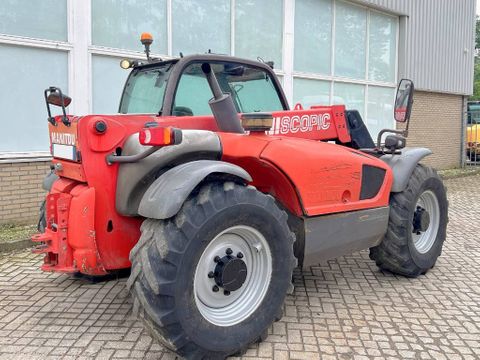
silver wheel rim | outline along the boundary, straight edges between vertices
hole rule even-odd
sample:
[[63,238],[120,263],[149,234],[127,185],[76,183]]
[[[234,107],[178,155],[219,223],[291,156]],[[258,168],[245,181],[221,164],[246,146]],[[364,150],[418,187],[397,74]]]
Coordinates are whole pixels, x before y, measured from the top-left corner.
[[412,235],[413,241],[415,248],[419,253],[423,254],[429,251],[432,247],[435,242],[438,232],[440,221],[440,209],[438,200],[435,194],[431,190],[427,190],[421,194],[418,200],[415,209],[418,205],[423,208],[428,212],[430,219],[430,223],[426,231],[422,232],[418,234],[414,232]]
[[[216,236],[207,246],[200,258],[195,271],[194,282],[194,296],[196,305],[203,317],[211,323],[220,326],[231,326],[239,323],[246,319],[258,308],[265,296],[271,280],[272,268],[272,258],[270,248],[264,236],[257,230],[248,226],[241,225],[228,228]],[[232,255],[236,256],[240,251],[243,255],[242,259],[247,267],[247,275],[243,284],[238,290],[230,292],[230,295],[226,296],[222,288],[215,292],[211,289],[217,284],[214,279],[208,277],[208,273],[214,270],[216,265],[214,260],[216,256],[224,256],[228,248],[233,250]]]

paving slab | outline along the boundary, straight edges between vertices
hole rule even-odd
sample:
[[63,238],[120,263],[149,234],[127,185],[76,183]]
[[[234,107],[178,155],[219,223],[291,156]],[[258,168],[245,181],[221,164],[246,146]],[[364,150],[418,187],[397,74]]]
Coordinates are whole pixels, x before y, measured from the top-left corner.
[[[415,280],[380,271],[368,257],[368,250],[319,264],[304,272],[296,271],[294,276],[295,292],[286,299],[283,319],[270,327],[267,341],[253,345],[241,359],[480,359],[480,175],[446,180],[450,205],[448,233],[443,252],[434,269]],[[39,268],[43,258],[24,250],[0,254],[0,359],[176,359],[175,355],[153,341],[136,319],[131,316],[132,303],[125,287],[125,278],[96,283],[62,274],[42,273]]]

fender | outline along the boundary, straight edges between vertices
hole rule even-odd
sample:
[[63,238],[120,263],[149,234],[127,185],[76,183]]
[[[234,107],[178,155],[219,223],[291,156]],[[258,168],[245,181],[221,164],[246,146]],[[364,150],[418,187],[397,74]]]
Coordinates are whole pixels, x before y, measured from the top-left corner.
[[404,148],[401,154],[392,155],[392,154],[383,155],[380,159],[389,165],[393,171],[394,179],[391,192],[402,192],[406,187],[415,167],[419,162],[420,160],[433,153],[431,150],[424,148]]
[[143,196],[140,202],[138,213],[142,216],[147,218],[162,219],[167,219],[177,214],[183,204],[195,187],[203,181],[209,174],[226,174],[240,178],[247,182],[251,182],[252,179],[248,172],[236,165],[222,161],[208,160],[199,160],[182,164],[167,171],[152,183]]
[[[161,169],[173,168],[179,164],[199,160],[217,160],[221,158],[221,145],[220,140],[216,133],[210,131],[200,130],[183,130],[183,139],[180,144],[172,146],[166,146],[158,150],[139,162],[119,164],[116,194],[116,209],[120,214],[128,216],[137,216],[138,212],[139,204],[146,190],[154,181],[159,173],[165,172]],[[135,133],[128,138],[123,148],[122,155],[135,155],[143,152],[150,147],[141,145],[138,138],[139,134]],[[175,178],[174,182],[179,181]]]

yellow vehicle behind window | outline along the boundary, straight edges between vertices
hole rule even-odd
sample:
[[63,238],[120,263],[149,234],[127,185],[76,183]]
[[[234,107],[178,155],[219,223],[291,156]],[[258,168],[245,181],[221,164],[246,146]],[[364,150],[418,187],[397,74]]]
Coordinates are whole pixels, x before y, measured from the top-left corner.
[[467,103],[467,122],[466,147],[467,157],[472,161],[480,161],[480,101],[473,101]]

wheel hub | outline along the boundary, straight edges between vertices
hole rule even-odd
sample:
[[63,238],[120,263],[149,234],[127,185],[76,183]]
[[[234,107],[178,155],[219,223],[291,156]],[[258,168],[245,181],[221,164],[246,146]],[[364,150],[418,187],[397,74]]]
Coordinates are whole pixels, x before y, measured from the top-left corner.
[[216,284],[222,288],[227,291],[234,291],[239,289],[244,283],[247,277],[247,267],[244,261],[240,258],[231,256],[232,255],[226,255],[218,261],[214,272]]
[[419,235],[427,230],[430,224],[430,216],[428,212],[422,207],[421,206],[417,206],[414,214],[413,221],[413,232]]
[[419,197],[417,201],[412,221],[412,238],[415,249],[421,254],[427,253],[435,243],[440,224],[440,206],[436,194],[431,190],[425,190]]
[[269,288],[272,272],[272,257],[269,244],[261,232],[252,227],[245,225],[236,225],[224,230],[211,240],[200,257],[195,271],[194,282],[195,303],[202,316],[209,322],[218,326],[231,326],[239,323],[250,316],[256,310],[263,300]]

